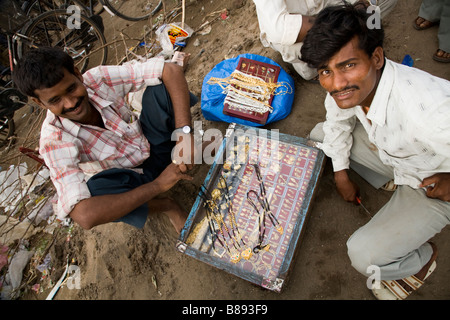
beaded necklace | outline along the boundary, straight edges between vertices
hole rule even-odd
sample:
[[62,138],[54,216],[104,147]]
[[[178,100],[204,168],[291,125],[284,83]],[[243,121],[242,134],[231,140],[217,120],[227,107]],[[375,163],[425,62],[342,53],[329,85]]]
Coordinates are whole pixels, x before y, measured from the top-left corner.
[[[212,235],[212,244],[213,250],[217,253],[214,242],[217,239],[221,246],[224,247],[229,254],[233,263],[237,263],[241,258],[239,241],[245,244],[239,234],[239,239],[237,239],[233,224],[231,233],[224,219],[224,217],[220,209],[220,204],[219,199],[222,195],[219,189],[215,189],[210,193],[202,184],[200,194],[203,199],[207,217],[209,222],[211,235]],[[232,247],[228,245],[228,241],[231,241]],[[235,222],[235,218],[232,218]]]

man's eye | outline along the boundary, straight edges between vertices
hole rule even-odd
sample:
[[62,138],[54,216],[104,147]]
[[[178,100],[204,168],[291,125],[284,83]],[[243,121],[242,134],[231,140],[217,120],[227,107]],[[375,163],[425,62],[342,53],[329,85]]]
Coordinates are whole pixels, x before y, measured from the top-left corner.
[[328,70],[323,70],[319,73],[323,76],[326,76],[330,74],[331,72]]
[[351,68],[355,66],[355,63],[349,63],[345,66],[348,70],[348,68]]
[[61,98],[57,97],[59,98],[55,98],[49,101],[50,102],[48,103],[53,105],[59,103],[61,100]]

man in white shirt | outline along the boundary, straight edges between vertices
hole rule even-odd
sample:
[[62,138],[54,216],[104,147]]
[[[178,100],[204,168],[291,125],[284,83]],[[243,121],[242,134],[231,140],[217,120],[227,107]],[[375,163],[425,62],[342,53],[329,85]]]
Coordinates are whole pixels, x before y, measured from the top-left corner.
[[[260,29],[260,40],[265,47],[270,47],[279,52],[285,62],[291,63],[296,72],[306,80],[310,80],[317,76],[317,72],[315,68],[311,68],[299,58],[299,53],[305,36],[307,32],[311,27],[315,16],[324,8],[333,5],[342,4],[343,0],[254,0]],[[382,17],[388,14],[394,7],[398,0],[372,0],[372,2],[380,7]],[[350,3],[354,3],[359,0],[349,0]]]
[[317,126],[311,133],[311,138],[323,142],[322,149],[332,160],[337,190],[346,201],[358,203],[359,187],[349,178],[347,170],[354,165],[363,176],[375,186],[374,180],[394,180],[398,187],[389,201],[367,224],[355,232],[347,242],[349,256],[354,267],[364,275],[369,276],[374,266],[380,270],[382,288],[372,290],[378,299],[403,299],[419,287],[436,266],[437,250],[435,244],[426,242],[450,223],[450,82],[433,76],[420,70],[395,63],[385,58],[383,48],[384,29],[368,29],[366,22],[368,17],[365,11],[348,5],[328,8],[320,13],[305,39],[301,56],[310,66],[318,69],[320,83],[328,92],[325,102],[327,113],[323,127]]

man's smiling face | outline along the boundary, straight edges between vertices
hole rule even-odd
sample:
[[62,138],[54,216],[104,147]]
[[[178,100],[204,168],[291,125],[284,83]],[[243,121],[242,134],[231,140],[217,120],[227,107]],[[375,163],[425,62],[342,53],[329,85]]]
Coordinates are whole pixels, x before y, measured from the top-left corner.
[[43,108],[49,110],[54,114],[60,117],[66,118],[79,123],[88,124],[91,118],[93,109],[89,102],[87,91],[83,83],[83,78],[79,71],[75,68],[75,75],[64,69],[64,76],[62,80],[55,85],[49,88],[36,89],[35,92],[38,98],[32,98],[35,102]]
[[371,57],[363,50],[359,48],[359,40],[356,36],[344,46],[324,65],[318,68],[320,84],[331,94],[338,106],[343,109],[351,108],[358,105],[369,107],[374,97],[379,79],[381,76],[381,69],[384,63],[384,55],[382,47],[377,47]]

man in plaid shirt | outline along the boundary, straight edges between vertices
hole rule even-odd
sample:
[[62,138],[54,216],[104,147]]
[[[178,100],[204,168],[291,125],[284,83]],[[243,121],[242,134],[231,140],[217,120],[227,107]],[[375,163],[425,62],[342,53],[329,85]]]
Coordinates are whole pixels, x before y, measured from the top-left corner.
[[[193,179],[186,173],[191,165],[171,163],[171,152],[176,143],[170,138],[174,132],[178,138],[177,143],[187,144],[182,150],[191,150],[193,139],[190,128],[191,121],[190,106],[196,103],[196,98],[189,92],[182,68],[172,63],[165,63],[163,58],[154,58],[142,63],[138,62],[121,66],[100,66],[81,74],[70,56],[58,48],[39,48],[28,53],[20,62],[14,72],[15,81],[21,91],[26,94],[41,107],[48,111],[42,126],[39,151],[49,169],[58,194],[58,218],[69,217],[86,229],[109,222],[120,221],[142,228],[149,212],[165,212],[176,229],[180,233],[188,214],[172,199],[159,197],[182,179]],[[139,117],[131,111],[126,101],[126,94],[146,88],[142,100],[142,111]]]

